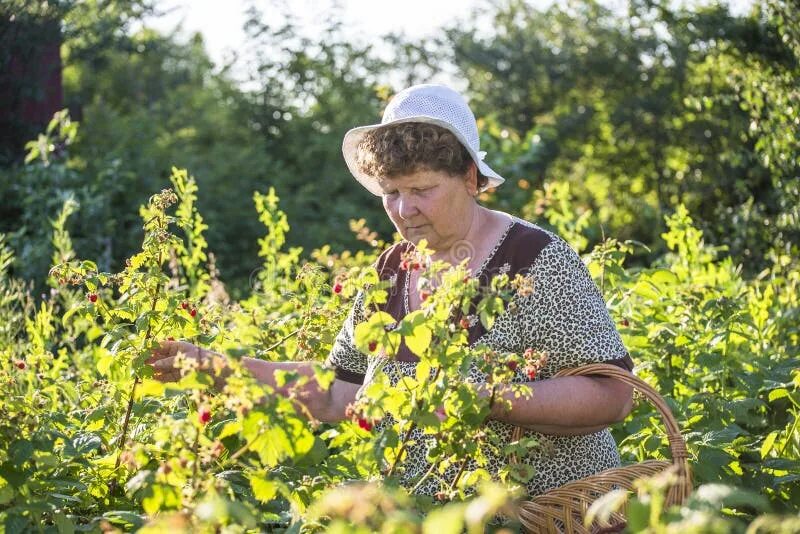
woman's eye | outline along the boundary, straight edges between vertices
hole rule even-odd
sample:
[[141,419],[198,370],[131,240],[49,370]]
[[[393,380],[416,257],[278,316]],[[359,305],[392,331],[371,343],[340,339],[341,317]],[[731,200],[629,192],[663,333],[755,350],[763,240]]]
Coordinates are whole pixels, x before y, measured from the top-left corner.
[[422,193],[428,190],[430,188],[413,188],[412,191],[415,195],[416,194]]

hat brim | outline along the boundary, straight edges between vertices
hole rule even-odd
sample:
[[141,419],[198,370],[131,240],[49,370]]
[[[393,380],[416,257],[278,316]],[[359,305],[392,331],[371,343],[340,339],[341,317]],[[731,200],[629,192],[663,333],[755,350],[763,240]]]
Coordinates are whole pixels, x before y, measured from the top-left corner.
[[350,130],[345,134],[342,147],[343,156],[348,167],[355,179],[374,195],[381,196],[383,192],[376,178],[359,171],[356,162],[357,147],[366,133],[372,130],[390,125],[411,122],[418,122],[432,124],[442,127],[453,133],[468,152],[477,165],[479,172],[489,180],[486,185],[481,191],[498,186],[506,180],[489,167],[470,147],[466,140],[446,122],[429,116],[412,116],[384,123],[357,127]]

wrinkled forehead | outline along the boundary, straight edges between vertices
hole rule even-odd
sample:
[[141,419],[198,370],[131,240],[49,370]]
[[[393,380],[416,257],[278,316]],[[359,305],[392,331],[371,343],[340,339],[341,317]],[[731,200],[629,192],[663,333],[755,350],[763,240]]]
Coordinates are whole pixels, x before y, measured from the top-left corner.
[[443,171],[438,171],[424,168],[414,172],[393,176],[377,176],[376,180],[379,186],[384,190],[402,188],[416,188],[429,187],[441,183],[446,180],[450,180],[455,179]]

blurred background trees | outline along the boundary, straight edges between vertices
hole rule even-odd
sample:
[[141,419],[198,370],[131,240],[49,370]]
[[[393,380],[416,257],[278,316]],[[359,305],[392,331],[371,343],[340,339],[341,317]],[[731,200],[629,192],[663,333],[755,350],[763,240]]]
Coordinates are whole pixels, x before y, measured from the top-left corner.
[[[387,99],[404,84],[425,82],[446,66],[463,85],[479,120],[488,161],[509,181],[483,202],[539,222],[548,205],[566,200],[575,220],[581,216],[591,246],[607,235],[648,244],[638,257],[644,264],[659,255],[664,216],[683,202],[709,241],[722,246],[752,276],[777,257],[787,262],[799,256],[800,144],[796,133],[800,122],[800,24],[794,0],[758,0],[748,14],[735,17],[724,4],[683,5],[651,0],[630,0],[627,12],[612,11],[593,0],[572,0],[538,11],[522,0],[497,1],[462,24],[446,29],[436,41],[412,42],[391,34],[381,43],[394,53],[389,61],[378,53],[376,44],[350,41],[338,20],[329,20],[325,32],[305,37],[288,12],[281,17],[251,9],[247,26],[250,80],[245,84],[235,83],[226,66],[213,65],[198,34],[187,41],[143,27],[141,21],[157,12],[157,1],[4,2],[0,22],[0,89],[14,98],[36,98],[37,78],[16,76],[11,64],[46,38],[45,25],[60,27],[63,99],[73,122],[61,117],[28,165],[23,144],[45,128],[47,121],[29,119],[4,104],[3,116],[17,121],[2,150],[0,232],[8,232],[17,254],[16,273],[41,281],[51,255],[48,220],[55,217],[66,198],[73,197],[81,204],[69,225],[79,255],[105,259],[101,269],[115,269],[141,239],[138,208],[150,193],[167,186],[171,165],[188,168],[199,180],[199,207],[208,225],[209,248],[216,253],[222,278],[234,289],[245,289],[251,270],[259,264],[256,241],[260,231],[251,196],[274,185],[292,226],[288,243],[310,250],[327,243],[335,249],[360,247],[347,222],[362,217],[387,240],[392,231],[378,201],[351,179],[339,153],[343,133],[352,126],[378,122]],[[491,20],[491,32],[480,29],[483,20]]]

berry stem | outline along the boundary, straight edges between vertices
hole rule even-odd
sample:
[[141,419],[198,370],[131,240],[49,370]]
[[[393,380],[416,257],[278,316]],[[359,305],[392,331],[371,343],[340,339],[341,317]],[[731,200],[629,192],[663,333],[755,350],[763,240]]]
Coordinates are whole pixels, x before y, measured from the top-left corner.
[[[121,463],[122,453],[124,452],[135,396],[136,389],[139,383],[140,378],[137,372],[135,374],[134,381],[131,388],[122,430],[119,442],[119,453],[115,461],[114,476],[109,487],[111,494],[115,491],[117,482],[116,475]],[[144,340],[144,348],[146,349],[151,338],[152,330],[152,322],[148,322],[148,325]],[[160,289],[160,285],[156,287],[151,304],[151,310],[155,313]],[[159,251],[157,266],[160,268],[162,261],[162,252]]]

